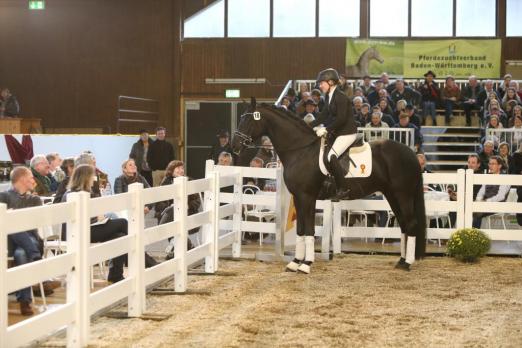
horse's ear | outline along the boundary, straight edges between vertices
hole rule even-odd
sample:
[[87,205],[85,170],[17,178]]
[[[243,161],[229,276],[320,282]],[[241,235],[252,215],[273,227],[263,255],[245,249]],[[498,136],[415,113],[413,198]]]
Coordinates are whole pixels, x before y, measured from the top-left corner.
[[251,97],[251,105],[253,109],[254,110],[255,110],[257,102],[256,103],[256,99],[255,97]]

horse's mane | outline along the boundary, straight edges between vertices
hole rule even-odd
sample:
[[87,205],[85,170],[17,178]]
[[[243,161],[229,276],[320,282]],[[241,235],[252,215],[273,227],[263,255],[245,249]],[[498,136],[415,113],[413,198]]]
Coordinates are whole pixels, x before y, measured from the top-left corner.
[[270,109],[281,114],[282,114],[295,125],[306,133],[313,134],[313,132],[312,128],[308,126],[305,121],[294,113],[282,107],[279,107],[275,105],[263,103],[259,105],[267,109]]

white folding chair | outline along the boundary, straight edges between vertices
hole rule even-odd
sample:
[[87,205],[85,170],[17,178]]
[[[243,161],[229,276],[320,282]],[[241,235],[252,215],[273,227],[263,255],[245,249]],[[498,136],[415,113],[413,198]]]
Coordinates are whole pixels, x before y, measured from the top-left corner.
[[[276,217],[275,211],[262,208],[258,205],[254,204],[253,205],[249,204],[244,204],[245,209],[244,214],[246,220],[250,217],[257,219],[260,222],[266,221],[266,222],[274,220]],[[254,195],[261,191],[258,186],[252,185],[243,185],[242,190],[243,194],[252,194]],[[263,237],[263,233],[259,231],[260,235],[259,240],[260,245],[262,245]]]

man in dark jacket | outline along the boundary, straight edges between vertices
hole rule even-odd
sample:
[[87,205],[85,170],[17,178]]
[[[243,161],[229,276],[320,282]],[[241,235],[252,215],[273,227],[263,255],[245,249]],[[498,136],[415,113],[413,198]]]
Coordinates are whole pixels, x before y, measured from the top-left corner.
[[137,142],[133,144],[129,157],[134,160],[138,169],[139,174],[143,176],[147,181],[149,185],[153,184],[152,176],[152,172],[148,163],[147,156],[149,147],[152,142],[152,140],[146,130],[140,130],[140,138]]
[[[17,167],[11,172],[11,176],[12,189],[0,193],[0,203],[6,203],[8,209],[19,209],[43,205],[39,197],[31,194],[33,188],[35,183],[31,170],[25,167]],[[17,266],[39,260],[42,256],[42,248],[43,244],[36,230],[31,230],[8,235],[8,254],[14,256],[15,265]],[[31,305],[32,301],[31,288],[27,287],[16,292],[17,301],[20,303],[20,311],[22,315],[33,315],[34,313]]]
[[399,100],[406,100],[408,104],[413,105],[418,105],[420,98],[420,94],[409,87],[405,86],[404,80],[398,78],[395,83],[395,88],[390,94],[391,100],[395,106]]
[[233,150],[230,144],[230,141],[229,132],[225,130],[220,130],[217,135],[218,143],[213,146],[209,154],[208,155],[207,159],[212,159],[216,165],[218,163],[219,156],[222,152],[226,152],[232,154]]
[[432,120],[435,127],[437,125],[436,120],[436,107],[440,100],[440,90],[434,80],[436,76],[434,72],[430,70],[424,75],[425,79],[424,83],[420,87],[420,91],[422,98],[423,124],[424,124],[428,115],[431,115]]
[[20,106],[15,96],[13,96],[7,88],[3,88],[0,93],[0,116],[4,116],[13,117],[20,115]]
[[[417,153],[419,151],[422,145],[422,136],[419,129],[414,124],[410,123],[410,118],[407,112],[402,112],[400,116],[399,123],[395,124],[392,128],[409,128],[414,129],[414,145],[416,149]],[[395,140],[400,142],[405,143],[406,137],[402,136],[399,135],[401,134],[395,134],[396,139]]]
[[462,96],[462,106],[465,112],[466,118],[466,125],[471,127],[471,114],[472,110],[480,110],[481,106],[479,102],[478,97],[481,93],[482,89],[475,76],[471,75],[468,80],[469,83],[462,89],[461,98]]
[[156,131],[156,140],[150,144],[148,149],[147,156],[147,160],[151,170],[152,170],[153,186],[159,186],[165,175],[166,168],[170,161],[174,160],[174,150],[173,145],[165,140],[166,134],[166,128],[162,127],[158,127]]

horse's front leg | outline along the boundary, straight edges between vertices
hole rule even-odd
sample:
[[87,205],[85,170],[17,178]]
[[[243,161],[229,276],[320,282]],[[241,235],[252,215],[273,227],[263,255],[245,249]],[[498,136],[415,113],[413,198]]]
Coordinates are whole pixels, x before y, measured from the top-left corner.
[[[302,210],[301,216],[303,220],[304,237],[305,251],[305,255],[304,262],[301,263],[298,269],[298,271],[306,274],[310,274],[311,266],[315,259],[315,204],[316,202],[315,197],[311,197],[307,195],[304,195],[299,198]],[[299,219],[299,213],[298,216]]]

